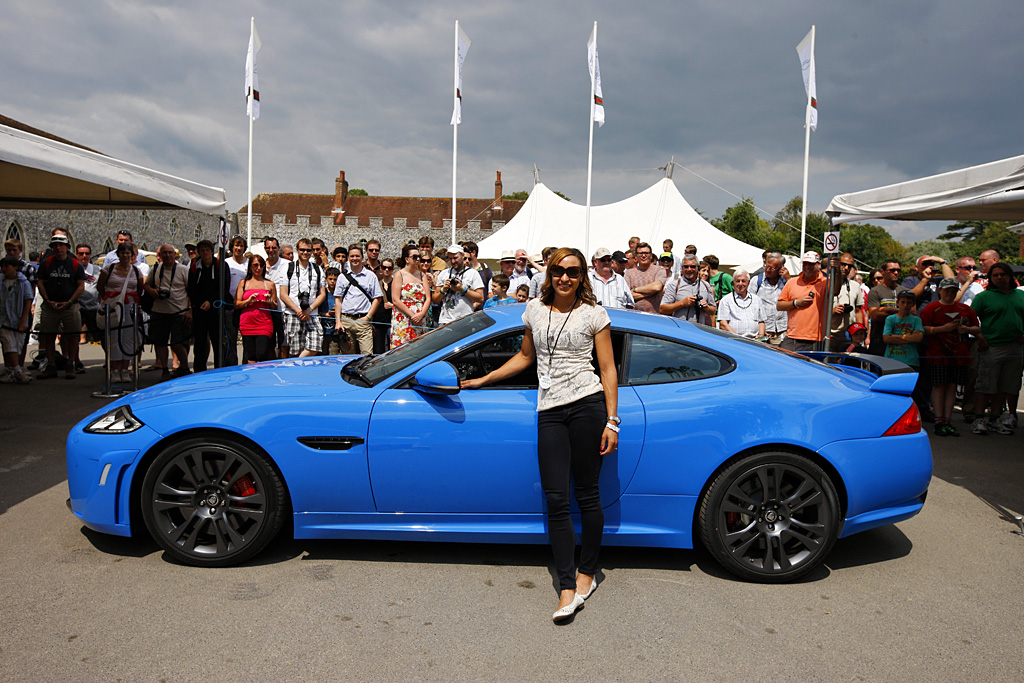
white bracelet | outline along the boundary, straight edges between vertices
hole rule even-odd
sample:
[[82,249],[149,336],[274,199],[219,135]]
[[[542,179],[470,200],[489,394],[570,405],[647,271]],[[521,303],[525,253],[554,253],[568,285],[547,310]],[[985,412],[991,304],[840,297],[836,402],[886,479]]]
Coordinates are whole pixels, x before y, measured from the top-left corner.
[[621,432],[620,431],[620,427],[611,423],[607,423],[606,425],[606,429],[609,429],[617,433]]

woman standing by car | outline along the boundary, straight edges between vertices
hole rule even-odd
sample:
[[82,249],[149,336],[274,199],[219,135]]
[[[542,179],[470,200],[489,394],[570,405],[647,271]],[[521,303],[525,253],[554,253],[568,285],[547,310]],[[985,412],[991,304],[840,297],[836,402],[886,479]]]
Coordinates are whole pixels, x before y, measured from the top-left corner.
[[394,274],[390,286],[393,307],[391,325],[391,348],[395,348],[416,338],[419,334],[418,330],[429,313],[428,294],[429,289],[424,281],[425,276],[420,267],[420,253],[416,244],[408,244],[403,247],[401,256],[398,260],[399,270]]
[[274,329],[270,311],[277,311],[277,298],[276,285],[273,281],[266,279],[266,261],[259,254],[253,254],[250,258],[245,278],[238,285],[236,290],[234,308],[241,309],[239,324],[243,345],[243,363],[252,363],[273,359],[274,341]]
[[[461,388],[476,388],[516,375],[536,362],[538,379],[538,457],[541,480],[547,500],[549,533],[560,592],[559,606],[552,619],[559,621],[573,615],[597,587],[596,578],[604,520],[599,491],[599,478],[603,457],[616,449],[618,438],[617,379],[610,334],[610,320],[604,308],[597,304],[587,276],[585,256],[577,249],[561,248],[551,256],[539,299],[530,300],[523,318],[527,330],[520,351],[501,367],[478,379],[462,381]],[[582,519],[582,550],[577,575],[575,565],[575,535],[570,513],[570,481],[575,481],[575,492]],[[591,359],[596,348],[600,377],[593,370]]]
[[143,280],[143,276],[134,262],[135,258],[133,244],[126,242],[118,245],[115,253],[119,260],[102,271],[97,281],[97,290],[101,297],[101,303],[98,315],[104,317],[103,323],[107,331],[105,339],[109,340],[108,354],[110,359],[111,381],[129,382],[128,366],[131,358],[140,352],[139,344],[133,328],[133,312],[137,309],[130,304],[139,304]]

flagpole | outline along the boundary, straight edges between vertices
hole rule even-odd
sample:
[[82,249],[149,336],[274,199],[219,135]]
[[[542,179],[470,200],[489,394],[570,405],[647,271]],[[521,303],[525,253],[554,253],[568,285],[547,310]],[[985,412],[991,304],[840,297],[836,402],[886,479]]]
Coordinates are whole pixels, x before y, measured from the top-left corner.
[[[801,224],[801,231],[800,254],[805,254],[807,202],[809,166],[809,149],[811,128],[812,88],[807,88],[807,103],[805,111],[805,144],[802,193]],[[811,27],[811,45],[810,78],[809,83],[815,83],[814,64],[813,56],[814,54],[815,26]]]
[[[589,239],[592,183],[593,141],[595,110],[596,80],[592,75],[591,80],[592,85],[590,94],[588,166],[585,223],[584,248],[584,255],[585,259],[590,259]],[[593,35],[595,46],[597,39],[597,21],[594,21]]]
[[252,78],[248,95],[249,140],[248,159],[248,189],[247,244],[251,249],[252,243],[252,207],[253,185],[253,133],[255,84],[254,61],[255,56],[254,25],[254,17],[251,17],[250,46],[247,69]]
[[[452,211],[451,240],[450,244],[454,245],[456,242],[456,212],[457,168],[458,133],[459,121],[456,117],[453,127],[453,159],[452,182]],[[458,107],[459,83],[459,64],[458,53],[459,23],[457,19],[455,23],[454,48],[454,74],[453,97],[453,106]]]

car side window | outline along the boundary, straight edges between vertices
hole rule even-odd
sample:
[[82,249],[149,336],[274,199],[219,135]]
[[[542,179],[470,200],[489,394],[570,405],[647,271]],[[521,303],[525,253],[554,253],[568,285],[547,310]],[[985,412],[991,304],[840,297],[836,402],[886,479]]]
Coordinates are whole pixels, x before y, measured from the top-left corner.
[[[472,379],[481,377],[500,367],[518,352],[522,345],[524,330],[520,329],[514,332],[490,339],[447,359],[456,369],[461,379]],[[522,388],[537,389],[538,383],[535,363],[517,375],[489,385],[482,389],[497,388]]]
[[634,334],[631,336],[625,380],[627,384],[652,384],[683,381],[704,378],[724,373],[732,367],[729,361],[706,350],[671,340]]

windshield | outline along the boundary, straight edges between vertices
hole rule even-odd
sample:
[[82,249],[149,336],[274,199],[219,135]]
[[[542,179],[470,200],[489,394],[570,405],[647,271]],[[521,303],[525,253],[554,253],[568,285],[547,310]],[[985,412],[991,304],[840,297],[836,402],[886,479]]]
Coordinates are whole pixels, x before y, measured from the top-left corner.
[[423,334],[412,341],[377,356],[365,356],[349,362],[342,371],[342,376],[346,381],[363,386],[372,386],[403,370],[414,363],[493,325],[494,321],[482,312],[478,312]]

